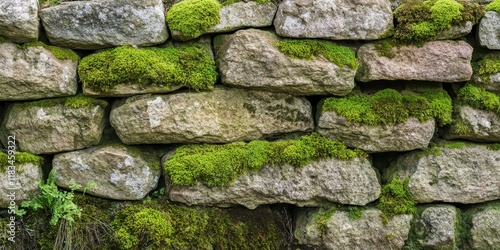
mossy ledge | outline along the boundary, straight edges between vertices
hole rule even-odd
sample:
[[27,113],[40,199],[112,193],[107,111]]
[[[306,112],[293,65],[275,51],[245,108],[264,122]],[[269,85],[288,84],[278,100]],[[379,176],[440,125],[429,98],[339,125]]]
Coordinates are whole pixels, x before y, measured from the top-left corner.
[[194,38],[201,35],[205,31],[219,23],[219,15],[221,6],[217,0],[185,0],[178,3],[174,4],[166,14],[166,20],[170,29],[173,30],[182,32],[182,35]]
[[487,82],[489,81],[489,77],[494,74],[500,73],[500,52],[494,52],[487,54],[478,61],[474,63],[473,64],[474,73],[478,76],[484,81]]
[[320,55],[326,58],[326,59],[340,67],[347,66],[354,69],[358,68],[358,63],[354,51],[347,47],[325,42],[314,40],[305,39],[303,40],[286,40],[278,42],[276,46],[282,53],[290,57],[295,58],[307,60],[313,60]]
[[488,11],[493,11],[500,12],[500,0],[495,0],[493,1],[487,5],[486,4],[485,10]]
[[[70,49],[62,48],[56,46],[48,45],[40,41],[36,41],[32,42],[26,43],[22,45],[15,45],[20,49],[25,49],[31,47],[42,47],[50,51],[57,59],[61,60],[65,60],[78,61],[80,58],[74,51]],[[3,43],[12,43],[11,41],[4,37],[0,36],[0,44]]]
[[482,88],[474,86],[468,83],[467,85],[460,89],[457,97],[460,104],[467,105],[471,106],[471,107],[496,113],[498,115],[500,115],[500,95],[490,92],[489,92]]
[[408,187],[409,179],[402,180],[398,178],[392,178],[387,184],[382,187],[381,194],[379,201],[376,207],[381,210],[384,221],[388,222],[387,221],[396,215],[407,214],[413,215],[416,211],[416,204]]
[[86,108],[90,109],[97,105],[104,108],[109,104],[104,100],[98,99],[86,96],[80,94],[76,96],[57,98],[51,99],[45,99],[37,101],[23,103],[22,106],[23,108],[34,107],[51,107],[59,105],[63,105],[66,107],[77,109],[80,108]]
[[392,125],[406,122],[409,117],[416,117],[422,122],[435,118],[439,126],[443,126],[452,122],[452,101],[449,95],[443,90],[428,91],[420,95],[410,93],[406,94],[402,94],[393,89],[384,89],[372,95],[360,94],[356,94],[343,98],[327,98],[322,106],[323,111],[334,111],[338,114],[345,117],[350,121],[362,123],[370,125]]
[[[14,156],[14,160],[12,161],[14,166],[19,166],[24,164],[28,164],[30,163],[36,165],[41,165],[44,161],[43,157],[24,152],[16,152],[12,155]],[[9,157],[8,153],[0,152],[0,172],[5,172],[9,166],[13,165],[9,162]],[[21,171],[20,168],[19,171]]]
[[257,171],[267,164],[277,165],[284,164],[288,164],[298,167],[304,166],[308,164],[313,160],[323,158],[336,158],[342,160],[350,160],[357,157],[367,157],[367,154],[362,151],[349,149],[343,144],[337,141],[329,140],[315,133],[301,137],[301,140],[286,140],[271,142],[256,140],[248,143],[240,142],[222,145],[188,145],[177,148],[175,152],[164,164],[165,170],[173,185],[187,186],[191,186],[196,184],[200,181],[210,187],[221,186],[228,186],[239,176],[250,171]]
[[183,85],[197,90],[212,89],[217,77],[217,73],[214,61],[208,51],[199,44],[185,45],[176,47],[172,46],[163,48],[145,48],[139,49],[127,46],[118,47],[93,54],[82,59],[79,65],[78,70],[79,76],[84,85],[96,91],[107,91],[119,84],[134,84],[162,86],[168,86],[172,84],[179,85]]

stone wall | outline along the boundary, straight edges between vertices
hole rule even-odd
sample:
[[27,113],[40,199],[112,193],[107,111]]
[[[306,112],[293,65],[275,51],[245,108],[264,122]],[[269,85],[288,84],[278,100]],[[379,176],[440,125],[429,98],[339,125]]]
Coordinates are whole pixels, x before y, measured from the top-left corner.
[[[328,0],[165,0],[23,1],[5,0],[0,3],[0,137],[4,150],[0,154],[0,223],[2,227],[1,249],[428,249],[500,249],[500,59],[500,2],[453,0],[403,1],[372,0],[354,1]],[[12,217],[16,203],[27,213]]]

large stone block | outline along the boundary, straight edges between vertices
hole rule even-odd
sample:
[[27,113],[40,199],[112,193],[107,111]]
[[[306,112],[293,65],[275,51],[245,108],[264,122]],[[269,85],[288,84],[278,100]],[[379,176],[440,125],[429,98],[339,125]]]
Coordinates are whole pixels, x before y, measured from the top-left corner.
[[487,11],[485,16],[481,20],[479,24],[478,33],[478,38],[480,45],[488,48],[494,50],[500,50],[500,12],[492,11]]
[[500,142],[500,117],[496,112],[477,109],[467,105],[454,104],[455,122],[445,131],[445,139],[466,139],[475,141],[494,142]]
[[0,2],[0,35],[8,38],[12,41],[18,43],[23,43],[37,40],[39,33],[38,6],[38,0],[25,0],[21,1],[15,0],[4,0]]

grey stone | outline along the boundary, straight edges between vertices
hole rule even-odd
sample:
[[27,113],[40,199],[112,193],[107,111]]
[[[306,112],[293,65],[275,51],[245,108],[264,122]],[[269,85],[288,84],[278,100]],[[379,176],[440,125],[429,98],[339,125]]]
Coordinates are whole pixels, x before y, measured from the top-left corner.
[[457,210],[454,206],[448,205],[436,205],[424,209],[418,222],[421,230],[416,234],[423,236],[419,241],[420,245],[425,248],[444,250],[450,250],[457,249],[456,241],[457,241],[456,237],[455,226],[457,223]]
[[285,0],[279,5],[274,24],[275,28],[278,35],[286,37],[305,38],[321,38],[337,40],[372,40],[384,38],[391,36],[393,32],[393,17],[390,1],[380,0],[345,1],[339,0]]
[[318,116],[318,121],[317,132],[322,135],[332,140],[337,140],[341,141],[350,147],[360,148],[365,151],[370,152],[408,151],[415,149],[423,149],[427,147],[434,134],[435,128],[435,122],[433,119],[423,123],[416,118],[411,117],[404,123],[392,125],[369,125],[351,121],[344,117],[339,115],[334,111],[321,111]]
[[100,0],[98,1],[78,1],[66,2],[40,10],[40,16],[48,38],[52,44],[69,48],[80,49],[98,49],[126,45],[146,46],[163,43],[169,36],[166,29],[164,9],[161,0],[138,0],[134,1],[124,0]]
[[221,80],[223,84],[231,86],[279,92],[284,92],[296,95],[330,94],[342,96],[348,94],[355,87],[354,78],[356,70],[347,66],[340,67],[323,57],[319,57],[314,60],[305,60],[290,58],[281,53],[276,45],[281,39],[272,32],[253,29],[248,30],[241,30],[231,35],[223,35],[215,38],[215,43],[216,58],[221,76]]
[[482,250],[500,249],[500,222],[500,209],[496,208],[488,208],[483,211],[481,211],[473,215],[472,222],[472,227],[471,231],[473,244],[473,249]]
[[473,75],[473,78],[475,85],[479,86],[487,90],[488,91],[498,93],[500,94],[500,72],[486,76],[488,78],[484,78],[476,74]]
[[[255,209],[258,205],[278,203],[288,203],[300,206],[317,206],[329,202],[358,205],[364,205],[377,199],[380,193],[380,186],[377,175],[367,158],[356,158],[350,161],[331,159],[317,160],[303,167],[296,167],[289,165],[280,165],[276,166],[266,165],[258,172],[249,172],[240,176],[228,187],[209,187],[199,182],[194,186],[172,186],[168,193],[169,198],[173,201],[185,203],[190,205],[228,206],[234,204],[242,205],[250,209]],[[167,187],[171,184],[167,173],[166,177]]]
[[318,210],[309,211],[305,210],[299,211],[296,221],[296,226],[294,234],[300,244],[316,247],[320,247],[320,249],[337,249],[362,250],[371,249],[375,250],[402,249],[410,229],[411,215],[398,215],[390,219],[385,224],[381,217],[382,213],[380,210],[373,208],[367,208],[363,213],[362,217],[358,219],[350,219],[348,213],[344,211],[336,211],[324,222],[317,219],[320,216],[325,216]]
[[41,165],[37,165],[32,163],[25,163],[21,164],[15,164],[15,174],[9,174],[7,166],[5,171],[0,171],[0,177],[2,180],[0,183],[0,208],[6,208],[10,206],[11,198],[12,196],[15,200],[15,204],[20,204],[21,201],[29,200],[31,199],[31,195],[35,195],[39,190],[38,182],[43,179],[43,174]]
[[481,20],[479,24],[478,33],[478,38],[480,45],[488,48],[494,50],[500,50],[500,12],[491,11],[487,11],[485,15]]
[[71,180],[82,186],[78,191],[83,191],[87,183],[94,182],[96,186],[87,190],[87,193],[101,197],[119,200],[139,200],[145,197],[151,190],[155,189],[158,183],[160,175],[160,159],[152,154],[142,149],[117,144],[115,145],[105,145],[92,147],[82,150],[58,154],[53,158],[53,167],[56,171],[56,184],[61,187],[69,188],[71,184]]
[[37,40],[39,33],[38,6],[38,0],[2,0],[0,3],[0,36],[6,37],[10,40],[17,43],[23,43]]
[[[106,119],[104,108],[99,105],[94,105],[90,107],[74,108],[67,106],[63,103],[46,106],[42,104],[37,105],[31,104],[16,103],[10,106],[8,110],[0,131],[4,136],[14,134],[16,138],[20,150],[36,154],[47,154],[80,149],[99,143]],[[6,145],[5,141],[2,142]]]
[[468,34],[472,31],[473,24],[471,21],[467,21],[457,25],[453,25],[448,29],[445,30],[438,33],[434,39],[437,40],[441,40],[454,39],[462,37]]
[[421,48],[414,45],[406,45],[393,47],[391,51],[394,55],[393,59],[379,54],[374,43],[366,44],[360,47],[357,54],[360,65],[356,77],[357,80],[364,82],[379,80],[414,80],[444,82],[461,82],[470,80],[473,72],[470,62],[471,61],[473,48],[467,43],[463,41],[433,41],[425,43]]
[[396,176],[402,178],[409,178],[409,189],[412,194],[415,201],[419,203],[442,202],[464,203],[465,204],[478,203],[493,200],[500,199],[500,173],[498,169],[500,166],[500,151],[493,150],[484,145],[465,144],[465,146],[454,148],[438,147],[440,153],[436,154],[416,151],[399,156],[397,160],[391,168],[386,174],[386,176]]
[[500,142],[500,116],[494,112],[478,109],[465,105],[455,104],[454,106],[455,122],[445,131],[445,139],[466,139],[475,141],[494,142]]
[[24,100],[28,100],[55,97],[72,95],[76,94],[78,86],[77,81],[77,61],[67,60],[61,60],[55,57],[52,52],[41,46],[31,46],[24,48],[20,48],[16,45],[11,43],[0,43],[0,75],[0,101]]
[[223,143],[253,140],[275,135],[294,132],[309,131],[313,130],[312,106],[306,99],[294,97],[287,94],[257,91],[250,91],[235,89],[216,88],[212,91],[202,92],[180,93],[169,95],[164,95],[133,97],[114,105],[110,117],[111,123],[123,143],[130,144],[197,143]]

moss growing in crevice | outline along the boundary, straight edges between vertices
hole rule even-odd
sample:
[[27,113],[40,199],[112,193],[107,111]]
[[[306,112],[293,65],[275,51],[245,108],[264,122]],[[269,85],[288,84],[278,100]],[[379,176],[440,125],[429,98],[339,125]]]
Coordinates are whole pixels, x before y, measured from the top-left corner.
[[383,219],[387,222],[388,220],[397,215],[404,214],[409,214],[413,215],[416,211],[416,203],[413,199],[412,195],[408,187],[409,179],[402,180],[398,178],[392,178],[390,182],[383,186],[381,192],[380,198],[377,206],[382,212]]
[[219,23],[220,3],[216,0],[185,0],[178,3],[174,4],[166,14],[166,20],[170,29],[182,32],[183,35],[194,38],[201,35],[205,31]]
[[86,108],[91,109],[98,105],[104,108],[109,104],[106,101],[86,96],[80,94],[76,96],[57,98],[51,99],[45,99],[37,101],[30,102],[26,102],[22,104],[22,108],[35,107],[51,107],[61,105],[65,105],[63,106],[76,109],[81,108]]
[[494,74],[500,73],[500,52],[493,52],[485,55],[479,60],[473,64],[474,73],[481,78],[482,81],[487,82],[489,81],[489,77]]
[[[4,172],[9,168],[7,167],[13,165],[15,166],[19,166],[25,164],[31,164],[35,165],[40,166],[42,165],[44,160],[43,157],[24,152],[16,152],[12,155],[10,155],[14,157],[12,158],[11,156],[11,161],[9,161],[9,155],[3,152],[0,152],[0,172]],[[17,168],[16,167],[16,171],[21,172],[24,170]]]
[[159,86],[180,85],[187,86],[196,90],[211,89],[215,83],[217,76],[217,72],[215,67],[215,63],[208,51],[200,45],[185,45],[176,47],[154,48],[145,48],[139,49],[127,46],[115,48],[96,53],[83,58],[79,64],[78,71],[80,79],[85,86],[97,91],[107,91],[119,84],[135,84]]
[[250,171],[257,171],[267,164],[277,165],[284,164],[290,164],[297,167],[305,166],[315,159],[326,158],[336,158],[342,160],[350,160],[357,157],[367,157],[366,153],[359,150],[353,150],[349,149],[343,144],[339,142],[326,139],[314,133],[308,136],[304,136],[299,140],[287,140],[271,142],[257,140],[247,143],[240,142],[222,145],[190,145],[179,147],[175,152],[175,154],[166,161],[164,166],[165,172],[169,177],[173,185],[190,186],[195,185],[199,180],[210,187],[219,186],[228,186],[239,176]]
[[493,112],[500,115],[500,95],[485,90],[485,89],[471,85],[472,84],[468,84],[460,89],[457,97],[459,103],[464,105],[468,105],[474,108]]
[[393,53],[393,48],[398,49],[403,45],[403,44],[392,38],[382,40],[374,42],[374,45],[378,55],[386,57],[390,59],[394,58],[397,54]]
[[380,125],[384,124],[389,125],[397,124],[406,122],[408,118],[413,117],[418,118],[422,123],[431,119],[436,119],[439,126],[443,126],[452,122],[452,100],[445,90],[427,91],[421,95],[413,94],[402,94],[395,90],[391,89],[384,89],[372,95],[358,94],[343,98],[327,98],[322,106],[323,111],[334,111],[338,114],[345,117],[350,121],[362,123],[370,125]]
[[487,5],[486,4],[485,10],[488,11],[493,11],[500,12],[500,0],[493,0],[492,2]]
[[282,53],[290,57],[295,58],[307,60],[313,60],[317,57],[321,55],[331,62],[335,63],[337,66],[342,67],[346,66],[355,69],[359,66],[354,52],[350,48],[316,40],[311,40],[305,39],[303,40],[286,40],[278,42],[276,46]]
[[48,50],[58,59],[63,60],[67,60],[78,61],[79,57],[73,50],[69,49],[56,47],[57,46],[48,45],[40,41],[37,41],[33,42],[26,43],[20,46],[20,48],[24,49],[30,47],[35,47],[39,46],[44,48]]
[[491,144],[487,146],[488,148],[489,149],[495,151],[499,151],[500,149],[500,143],[494,143],[496,144]]

